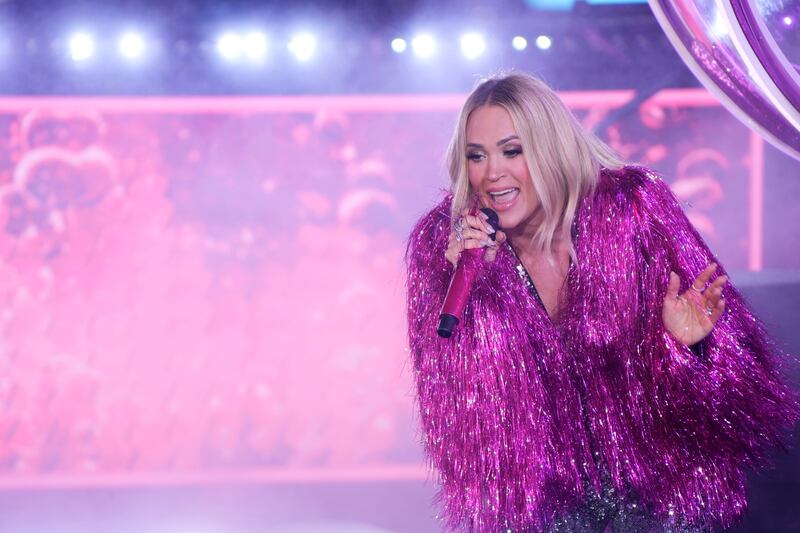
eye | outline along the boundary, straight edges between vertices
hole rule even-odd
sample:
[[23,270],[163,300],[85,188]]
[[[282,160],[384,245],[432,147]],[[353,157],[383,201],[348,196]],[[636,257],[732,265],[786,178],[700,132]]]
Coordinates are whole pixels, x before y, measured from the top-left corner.
[[522,153],[522,149],[518,147],[514,148],[512,148],[508,149],[503,152],[506,157],[511,158],[515,157],[520,154]]
[[466,156],[468,160],[474,161],[478,161],[482,160],[485,156],[481,153],[479,152],[469,152]]

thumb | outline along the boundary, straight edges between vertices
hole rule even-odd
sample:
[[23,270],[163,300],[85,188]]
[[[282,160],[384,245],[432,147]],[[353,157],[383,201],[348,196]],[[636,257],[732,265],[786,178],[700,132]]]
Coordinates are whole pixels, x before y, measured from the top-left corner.
[[495,235],[495,239],[498,244],[504,244],[507,238],[506,235],[503,231],[498,230]]
[[671,300],[677,298],[680,285],[680,278],[675,272],[671,271],[670,274],[669,281],[665,298]]

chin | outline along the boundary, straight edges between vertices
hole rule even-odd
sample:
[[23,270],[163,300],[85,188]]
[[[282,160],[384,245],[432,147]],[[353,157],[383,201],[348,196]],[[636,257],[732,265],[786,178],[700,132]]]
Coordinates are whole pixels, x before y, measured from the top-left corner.
[[499,215],[499,221],[501,229],[506,230],[512,230],[521,224],[523,218],[518,215],[513,213],[504,213]]

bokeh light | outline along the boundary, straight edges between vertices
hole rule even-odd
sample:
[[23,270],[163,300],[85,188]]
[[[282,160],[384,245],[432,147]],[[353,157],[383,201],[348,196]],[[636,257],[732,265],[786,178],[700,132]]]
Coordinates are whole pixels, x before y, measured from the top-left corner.
[[124,34],[120,37],[118,45],[119,51],[123,56],[129,59],[138,59],[144,54],[145,48],[145,43],[144,39],[139,33],[129,32]]
[[479,56],[485,51],[486,45],[484,38],[479,33],[467,33],[461,37],[460,43],[462,52],[466,58],[471,60],[476,58]]
[[240,57],[243,51],[243,43],[241,37],[234,33],[225,33],[217,40],[217,49],[222,57],[228,60],[232,60]]
[[258,60],[263,59],[266,55],[268,47],[266,35],[261,32],[253,31],[244,36],[243,41],[243,45],[244,53],[251,59]]
[[436,41],[430,34],[419,34],[412,41],[412,48],[417,56],[424,58],[432,57],[436,49]]
[[86,33],[77,33],[70,38],[69,43],[70,55],[73,60],[77,62],[84,61],[92,57],[95,51],[95,44],[92,36]]
[[405,39],[400,38],[396,38],[391,41],[391,46],[392,50],[396,53],[402,53],[406,51],[407,47],[407,43]]
[[314,55],[317,45],[316,38],[309,33],[304,32],[296,35],[292,38],[288,45],[288,49],[295,57],[299,62],[306,62]]
[[544,50],[549,50],[552,45],[552,38],[546,35],[539,35],[536,39],[536,45],[539,49]]

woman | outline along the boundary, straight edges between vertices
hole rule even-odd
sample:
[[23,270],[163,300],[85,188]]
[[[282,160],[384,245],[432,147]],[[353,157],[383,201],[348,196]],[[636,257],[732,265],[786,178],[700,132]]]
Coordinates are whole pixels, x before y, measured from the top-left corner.
[[[797,418],[796,402],[780,380],[775,349],[679,206],[664,182],[648,169],[626,166],[600,141],[583,130],[550,88],[529,75],[514,74],[482,81],[466,100],[448,151],[453,193],[419,221],[411,236],[407,255],[409,337],[426,451],[440,477],[443,512],[449,528],[476,530],[650,531],[695,530],[732,523],[745,510],[745,469],[760,462]],[[474,284],[463,320],[449,340],[436,335],[440,308],[460,251],[485,247],[484,264]],[[480,206],[495,209],[502,228],[495,232],[478,210]]]

